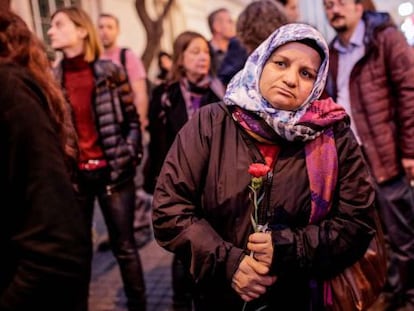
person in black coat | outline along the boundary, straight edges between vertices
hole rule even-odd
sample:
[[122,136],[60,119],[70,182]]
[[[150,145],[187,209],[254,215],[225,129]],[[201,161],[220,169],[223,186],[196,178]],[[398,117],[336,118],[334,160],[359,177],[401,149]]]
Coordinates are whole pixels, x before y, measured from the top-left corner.
[[70,176],[70,168],[76,153],[73,146],[74,136],[70,130],[68,113],[63,95],[52,77],[47,57],[42,45],[30,31],[21,18],[11,12],[1,11],[0,16],[0,173],[0,189],[2,217],[0,219],[0,244],[3,252],[0,258],[0,311],[24,311],[31,310],[54,311],[87,311],[88,299],[88,289],[92,251],[91,233],[83,212],[77,203]]

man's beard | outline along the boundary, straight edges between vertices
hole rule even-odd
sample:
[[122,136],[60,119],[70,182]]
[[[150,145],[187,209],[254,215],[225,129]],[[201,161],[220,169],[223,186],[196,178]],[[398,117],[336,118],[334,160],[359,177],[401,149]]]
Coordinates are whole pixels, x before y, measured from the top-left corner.
[[334,27],[333,27],[337,33],[343,33],[347,31],[348,30],[348,26],[346,25],[342,25]]
[[114,45],[115,47],[115,42],[107,42],[109,43],[102,42],[102,44],[104,48],[105,49],[109,49],[113,47]]
[[[347,31],[348,30],[348,26],[345,24],[341,24],[343,25],[332,26],[335,30],[338,33],[342,33]],[[332,20],[331,21],[331,26],[333,21],[334,22],[337,19],[343,19],[343,17],[341,16],[334,16]]]

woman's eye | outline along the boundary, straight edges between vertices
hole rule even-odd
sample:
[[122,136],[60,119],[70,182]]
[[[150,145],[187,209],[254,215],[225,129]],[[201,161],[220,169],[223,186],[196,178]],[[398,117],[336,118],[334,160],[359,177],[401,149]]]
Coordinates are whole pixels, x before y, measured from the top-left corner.
[[313,74],[312,74],[308,71],[304,70],[303,72],[302,70],[302,76],[304,76],[306,78],[312,79],[314,78]]
[[193,49],[188,51],[190,52],[188,53],[195,55],[200,53],[200,50],[198,49]]
[[280,67],[284,67],[285,66],[285,62],[281,61],[275,61],[275,64]]

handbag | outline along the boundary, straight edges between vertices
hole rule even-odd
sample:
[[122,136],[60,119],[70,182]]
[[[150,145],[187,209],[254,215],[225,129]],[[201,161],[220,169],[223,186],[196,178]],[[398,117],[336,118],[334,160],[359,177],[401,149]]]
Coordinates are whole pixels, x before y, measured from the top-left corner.
[[324,282],[324,297],[326,309],[332,311],[343,311],[366,310],[375,302],[382,290],[386,280],[387,266],[387,260],[383,233],[379,219],[376,211],[374,211],[374,218],[376,226],[376,232],[370,243],[368,248],[364,255],[358,261],[335,277],[329,280]]

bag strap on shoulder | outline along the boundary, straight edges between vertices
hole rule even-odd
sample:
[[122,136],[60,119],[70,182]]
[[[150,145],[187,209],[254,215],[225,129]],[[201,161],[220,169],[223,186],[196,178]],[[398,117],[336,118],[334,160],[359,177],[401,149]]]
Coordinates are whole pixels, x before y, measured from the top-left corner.
[[120,61],[126,72],[126,53],[128,49],[129,48],[121,48],[120,53]]

